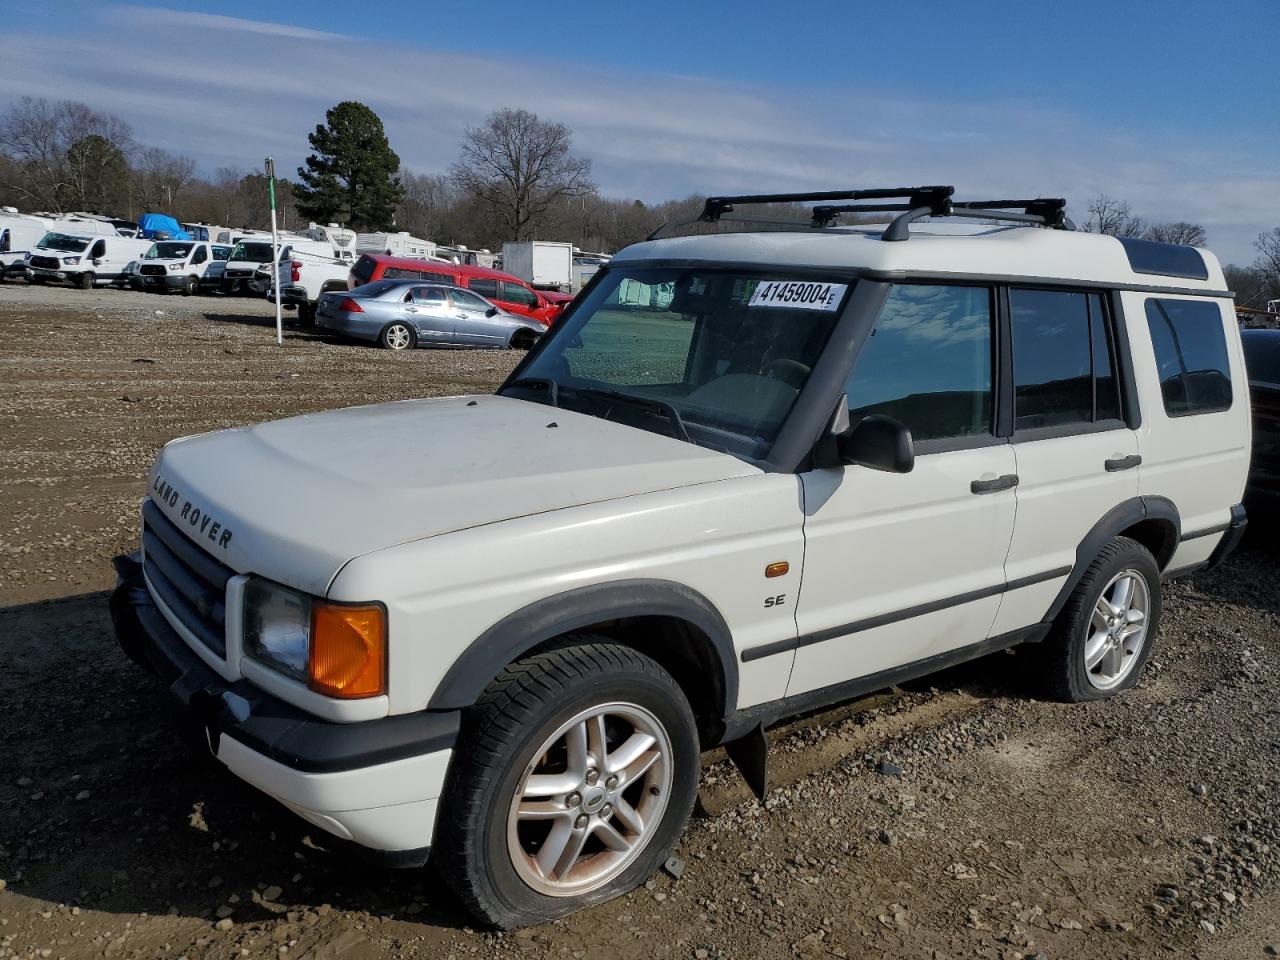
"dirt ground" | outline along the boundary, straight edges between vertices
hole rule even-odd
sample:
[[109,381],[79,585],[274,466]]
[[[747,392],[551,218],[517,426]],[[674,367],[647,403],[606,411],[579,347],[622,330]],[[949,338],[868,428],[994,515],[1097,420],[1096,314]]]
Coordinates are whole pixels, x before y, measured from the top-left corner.
[[707,756],[701,806],[678,851],[687,864],[679,880],[665,873],[628,896],[554,924],[510,934],[478,930],[431,871],[392,872],[324,848],[324,837],[175,738],[164,691],[125,659],[113,642],[106,609],[111,556],[134,548],[146,467],[171,437],[341,405],[490,389],[517,359],[505,353],[420,351],[407,355],[333,342],[295,329],[276,347],[266,303],[6,286],[0,298],[0,958],[305,957],[340,960],[392,957],[671,958],[1264,957],[1280,954],[1280,589],[1274,528],[1254,531],[1244,551],[1218,572],[1168,585],[1163,628],[1151,669],[1139,688],[1106,704],[1069,706],[1033,700],[1017,653],[998,655],[847,707],[811,716],[770,731],[772,795],[757,806],[721,757]]

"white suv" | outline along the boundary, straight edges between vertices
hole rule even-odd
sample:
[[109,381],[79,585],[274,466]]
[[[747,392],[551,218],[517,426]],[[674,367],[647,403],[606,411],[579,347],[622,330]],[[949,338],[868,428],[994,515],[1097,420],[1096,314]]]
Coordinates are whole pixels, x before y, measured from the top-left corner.
[[[157,458],[143,510],[143,561],[119,558],[123,582],[111,603],[123,649],[161,676],[201,724],[219,761],[323,830],[409,866],[431,857],[475,914],[501,927],[537,922],[607,899],[640,884],[670,854],[696,798],[700,751],[722,743],[762,793],[767,723],[1018,644],[1029,679],[1064,701],[1101,699],[1136,684],[1156,640],[1163,579],[1217,564],[1240,539],[1250,443],[1249,399],[1231,298],[1215,257],[1200,249],[1073,232],[1058,200],[960,205],[946,188],[708,200],[703,221],[727,220],[734,206],[758,200],[828,200],[794,230],[685,236],[632,245],[603,268],[497,393],[346,409],[174,441]],[[891,225],[839,226],[842,213],[903,211]],[[984,224],[911,224],[928,216],[982,219]]]

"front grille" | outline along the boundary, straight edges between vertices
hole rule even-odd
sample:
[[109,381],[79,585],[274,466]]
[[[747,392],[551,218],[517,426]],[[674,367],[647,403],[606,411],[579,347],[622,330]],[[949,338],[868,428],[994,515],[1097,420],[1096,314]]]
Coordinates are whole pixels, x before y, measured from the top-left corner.
[[167,273],[165,265],[140,265],[139,272],[144,275],[155,276],[161,276]]
[[227,269],[224,275],[229,278],[234,278],[238,279],[251,277],[254,271],[238,269]]
[[57,269],[61,266],[59,260],[56,258],[40,256],[31,256],[29,262],[31,266],[47,269]]
[[143,505],[143,522],[144,572],[156,595],[169,609],[207,648],[221,657],[225,657],[225,605],[226,585],[235,572],[207,554],[190,540],[148,498]]

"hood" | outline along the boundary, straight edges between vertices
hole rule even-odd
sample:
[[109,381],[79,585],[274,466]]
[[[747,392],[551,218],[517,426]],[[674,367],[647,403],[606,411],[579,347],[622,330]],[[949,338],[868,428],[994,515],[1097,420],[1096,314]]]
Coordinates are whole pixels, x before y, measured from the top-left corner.
[[483,395],[408,401],[330,411],[176,440],[165,447],[153,468],[149,493],[170,519],[210,553],[239,572],[259,574],[321,596],[337,572],[350,559],[388,546],[527,515],[758,473],[758,469],[731,456],[613,422],[528,401]]

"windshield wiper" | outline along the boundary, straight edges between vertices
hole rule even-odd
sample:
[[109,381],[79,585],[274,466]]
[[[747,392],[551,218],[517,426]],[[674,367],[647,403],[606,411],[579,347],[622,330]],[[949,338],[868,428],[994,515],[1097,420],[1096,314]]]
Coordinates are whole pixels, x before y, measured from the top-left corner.
[[658,412],[666,416],[676,430],[678,437],[689,443],[693,443],[679,412],[670,402],[659,399],[632,395],[611,390],[573,387],[573,393],[577,396],[583,396]]
[[543,377],[521,377],[505,385],[509,387],[517,387],[521,386],[532,387],[546,387],[551,405],[559,408],[559,385],[557,381],[551,378]]

